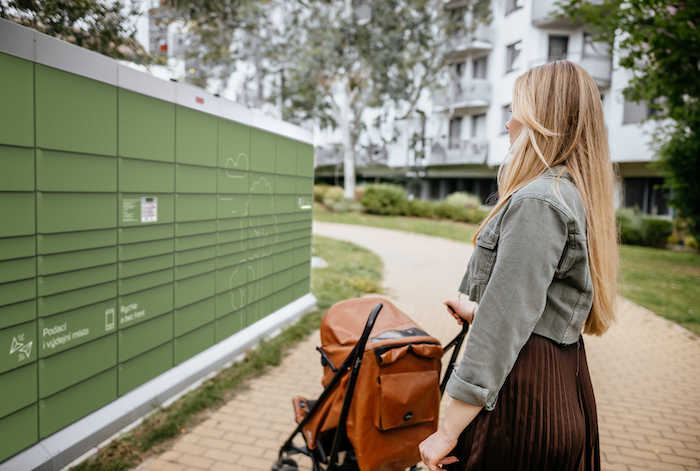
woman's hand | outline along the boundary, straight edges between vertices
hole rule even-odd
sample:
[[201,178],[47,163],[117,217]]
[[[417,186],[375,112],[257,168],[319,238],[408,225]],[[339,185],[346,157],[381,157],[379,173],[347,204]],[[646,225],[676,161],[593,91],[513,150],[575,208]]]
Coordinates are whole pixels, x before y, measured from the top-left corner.
[[462,325],[465,320],[470,326],[473,320],[476,304],[476,303],[470,301],[462,302],[458,300],[447,300],[442,303],[447,307],[448,312],[457,320],[458,324]]
[[446,456],[455,446],[459,437],[448,436],[440,427],[436,432],[429,436],[419,444],[419,450],[421,459],[430,471],[436,471],[440,470],[440,465],[453,463],[459,460],[454,456]]
[[435,471],[439,470],[441,465],[457,462],[459,460],[454,456],[446,456],[456,445],[460,435],[464,430],[480,412],[484,406],[473,405],[447,396],[447,403],[437,431],[428,437],[419,444],[419,450],[421,459],[426,465],[430,471]]

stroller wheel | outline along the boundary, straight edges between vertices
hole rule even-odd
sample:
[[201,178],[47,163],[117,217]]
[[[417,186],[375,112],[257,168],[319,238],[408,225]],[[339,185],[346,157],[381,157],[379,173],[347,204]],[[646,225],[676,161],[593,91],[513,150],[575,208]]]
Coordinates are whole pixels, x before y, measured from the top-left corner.
[[297,463],[291,458],[281,458],[272,466],[271,471],[297,471],[298,467]]

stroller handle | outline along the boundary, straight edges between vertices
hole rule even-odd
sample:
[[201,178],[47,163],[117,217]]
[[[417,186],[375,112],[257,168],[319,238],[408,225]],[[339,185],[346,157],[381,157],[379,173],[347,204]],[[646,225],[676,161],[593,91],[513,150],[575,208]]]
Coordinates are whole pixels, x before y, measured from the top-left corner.
[[465,337],[469,329],[469,324],[464,321],[460,333],[447,344],[443,349],[443,355],[447,353],[451,348],[453,350],[443,378],[440,385],[440,394],[443,395],[448,381],[454,369],[457,359],[460,350]]

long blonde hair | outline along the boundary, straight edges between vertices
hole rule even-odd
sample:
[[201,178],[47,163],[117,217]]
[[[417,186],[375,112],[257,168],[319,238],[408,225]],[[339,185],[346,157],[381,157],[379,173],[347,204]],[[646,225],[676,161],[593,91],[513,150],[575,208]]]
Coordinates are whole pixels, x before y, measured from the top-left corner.
[[510,148],[506,159],[499,168],[497,177],[499,198],[495,205],[479,226],[473,238],[474,243],[479,232],[509,199],[513,193],[533,180],[550,167],[562,164],[569,172],[583,199],[587,225],[587,244],[594,295],[592,308],[584,327],[584,333],[600,335],[614,323],[617,294],[619,252],[619,235],[615,219],[614,198],[614,187],[619,178],[610,159],[607,135],[599,90],[590,75],[580,66],[567,60],[558,60],[529,70],[515,80],[513,95],[513,117],[522,123],[522,129]]

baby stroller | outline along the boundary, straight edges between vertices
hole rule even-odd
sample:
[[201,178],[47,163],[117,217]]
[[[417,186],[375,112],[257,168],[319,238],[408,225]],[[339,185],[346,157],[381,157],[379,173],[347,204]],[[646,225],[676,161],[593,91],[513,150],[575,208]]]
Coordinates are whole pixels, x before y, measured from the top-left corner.
[[[292,399],[297,427],[280,448],[278,461],[272,466],[272,471],[297,471],[298,465],[290,456],[301,454],[311,457],[313,471],[333,470],[394,471],[415,468],[420,459],[418,444],[437,430],[440,399],[453,368],[468,328],[468,323],[464,322],[461,332],[443,348],[437,339],[426,333],[409,317],[388,300],[377,296],[343,300],[331,306],[322,319],[320,332],[322,346],[317,348],[321,356],[324,390],[316,401],[297,396]],[[442,356],[452,348],[452,354],[443,380],[439,380]],[[298,433],[302,435],[305,444],[297,445],[292,442]]]

